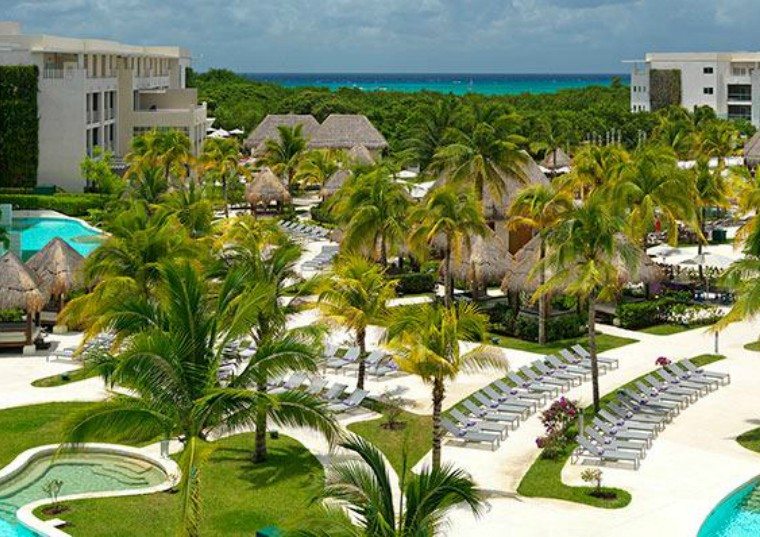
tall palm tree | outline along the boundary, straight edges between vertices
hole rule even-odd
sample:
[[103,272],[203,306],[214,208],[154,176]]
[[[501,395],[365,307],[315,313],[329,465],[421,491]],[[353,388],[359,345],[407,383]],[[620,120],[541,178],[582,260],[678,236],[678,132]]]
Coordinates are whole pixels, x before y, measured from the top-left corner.
[[600,186],[606,186],[616,181],[625,165],[630,159],[628,152],[616,144],[605,146],[601,146],[593,144],[582,145],[573,157],[573,170],[559,179],[563,185],[578,191],[583,195],[593,189]]
[[483,496],[469,476],[461,470],[449,465],[438,468],[423,468],[419,474],[408,473],[400,476],[399,490],[394,491],[390,471],[381,452],[370,443],[358,436],[352,436],[339,445],[359,457],[360,461],[350,460],[333,465],[328,471],[327,481],[323,491],[316,499],[331,500],[346,507],[356,525],[345,518],[325,531],[311,529],[296,533],[305,537],[339,535],[358,537],[431,537],[438,536],[445,526],[445,517],[448,511],[459,506],[467,507],[476,516],[482,512],[484,505]]
[[345,153],[342,151],[334,151],[326,149],[316,149],[304,153],[302,157],[299,161],[297,169],[294,176],[294,180],[301,185],[308,186],[323,186],[331,176],[341,168],[341,166],[346,164],[345,159]]
[[368,325],[387,315],[387,302],[395,296],[395,288],[396,282],[387,278],[384,269],[362,257],[354,255],[339,259],[321,282],[318,305],[323,315],[329,320],[353,332],[360,352],[357,382],[357,388],[363,389],[365,377],[366,333]]
[[165,178],[162,169],[158,166],[134,168],[132,173],[128,174],[128,186],[122,196],[128,200],[138,200],[144,202],[147,206],[148,211],[152,211],[152,206],[156,205],[160,202],[161,198],[169,189],[169,183]]
[[460,352],[460,340],[484,341],[487,330],[487,317],[479,313],[473,304],[460,304],[455,307],[446,308],[439,305],[424,304],[419,306],[402,309],[402,313],[392,318],[386,334],[388,345],[400,370],[418,376],[426,383],[432,385],[432,465],[435,470],[441,466],[441,442],[443,435],[441,424],[441,416],[447,381],[454,382],[460,373],[480,371],[486,368],[507,368],[507,363],[501,354],[489,350],[484,346],[479,346],[467,353]]
[[[515,196],[509,209],[510,227],[514,229],[524,226],[531,228],[538,233],[540,242],[539,253],[539,264],[541,264],[546,255],[546,238],[548,234],[566,212],[573,209],[573,198],[569,192],[550,183],[550,184],[535,184],[524,188]],[[546,325],[548,314],[549,294],[544,294],[539,297],[539,313],[538,340],[540,344],[546,344]],[[541,265],[539,272],[539,286],[543,285],[546,280],[545,266]]]
[[199,159],[202,174],[214,177],[218,177],[221,183],[223,196],[225,217],[229,217],[228,196],[228,183],[235,180],[240,176],[250,176],[248,169],[240,164],[241,153],[238,140],[234,138],[207,138],[203,144],[202,152]]
[[[694,195],[693,202],[695,209],[695,217],[700,234],[698,245],[698,254],[702,253],[703,245],[706,239],[706,228],[707,210],[711,207],[728,207],[730,203],[730,190],[729,183],[722,172],[716,174],[714,170],[710,169],[709,160],[704,157],[700,157],[690,172],[689,176],[693,183],[690,190]],[[702,268],[700,264],[700,277],[702,277]],[[723,169],[723,166],[718,166]]]
[[348,252],[370,250],[369,254],[374,257],[379,250],[379,262],[386,267],[389,250],[402,239],[406,229],[408,209],[411,203],[409,194],[401,183],[394,181],[389,170],[385,166],[380,166],[356,176],[342,187],[330,200],[330,205],[339,222],[343,224],[345,232],[341,246]]
[[277,127],[279,134],[279,139],[269,139],[265,141],[266,149],[262,162],[274,172],[285,180],[290,188],[296,171],[299,160],[306,149],[307,141],[303,135],[301,123],[291,127],[283,125]]
[[222,350],[228,342],[245,334],[255,319],[262,290],[250,286],[241,273],[232,273],[216,287],[187,261],[160,265],[156,296],[144,297],[138,295],[116,304],[104,314],[107,326],[115,332],[123,343],[116,355],[102,355],[96,358],[94,367],[101,373],[109,386],[118,386],[122,389],[113,393],[106,402],[91,407],[72,417],[68,441],[79,442],[109,434],[132,440],[177,436],[184,442],[180,463],[184,479],[181,493],[182,535],[199,536],[200,504],[200,468],[207,448],[205,441],[210,435],[233,426],[254,426],[254,410],[269,396],[222,385],[217,378]]
[[469,248],[471,235],[484,236],[488,230],[480,208],[469,190],[462,191],[451,185],[444,185],[431,191],[422,203],[413,210],[410,216],[412,231],[409,238],[410,244],[417,249],[424,246],[425,250],[441,235],[445,239],[444,256],[444,302],[447,307],[451,305],[453,298],[453,276],[451,272],[452,255],[459,256],[462,244]]
[[169,184],[171,175],[179,180],[181,186],[182,180],[188,176],[192,159],[191,144],[187,135],[177,129],[155,129],[133,139],[131,152],[126,155],[126,161],[131,165],[127,175],[135,174],[138,170],[150,167],[162,167],[165,181]]
[[211,232],[213,217],[213,205],[206,195],[204,187],[193,182],[189,182],[188,188],[176,190],[166,193],[162,196],[162,204],[158,207],[158,211],[163,211],[175,216],[180,223],[184,226],[191,238],[196,239],[208,236]]
[[421,170],[425,170],[431,163],[436,153],[445,146],[448,137],[456,121],[458,104],[456,99],[452,96],[445,96],[435,102],[431,108],[417,124],[408,143],[409,147],[414,155]]
[[595,323],[597,300],[614,300],[626,275],[635,271],[641,251],[623,237],[626,222],[619,211],[611,209],[609,198],[602,192],[596,189],[587,197],[583,204],[563,214],[555,228],[548,236],[550,247],[548,256],[537,268],[545,266],[555,272],[544,285],[539,287],[534,294],[534,299],[559,288],[588,302],[588,346],[591,357],[594,410],[599,410],[599,392],[598,369]]
[[[758,229],[758,215],[760,215],[760,175],[757,171],[753,174],[746,167],[737,167],[732,169],[729,177],[731,180],[731,190],[735,193],[737,201],[739,213],[743,215],[755,214],[736,232],[736,241],[740,242],[744,241]],[[760,255],[760,250],[751,253],[754,255]]]

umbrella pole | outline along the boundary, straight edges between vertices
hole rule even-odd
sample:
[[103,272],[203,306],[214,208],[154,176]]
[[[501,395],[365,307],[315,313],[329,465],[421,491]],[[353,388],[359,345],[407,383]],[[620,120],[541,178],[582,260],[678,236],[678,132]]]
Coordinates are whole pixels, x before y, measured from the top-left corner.
[[26,330],[26,342],[27,346],[32,344],[32,312],[28,310],[26,315],[27,319]]

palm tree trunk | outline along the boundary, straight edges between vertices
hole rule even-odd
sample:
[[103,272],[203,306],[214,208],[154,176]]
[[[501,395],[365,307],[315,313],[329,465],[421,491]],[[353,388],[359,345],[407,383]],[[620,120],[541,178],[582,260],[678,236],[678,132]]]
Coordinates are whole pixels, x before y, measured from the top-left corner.
[[226,176],[223,175],[222,180],[223,197],[224,207],[224,211],[225,219],[229,217],[228,201],[227,184],[227,180]]
[[357,329],[357,342],[360,351],[358,372],[357,385],[357,389],[363,389],[364,385],[366,366],[365,362],[366,354],[366,328]]
[[451,272],[451,238],[447,237],[445,254],[444,277],[444,304],[446,308],[450,307],[453,299],[453,280]]
[[[539,298],[538,343],[542,345],[546,343],[547,306],[548,297],[548,293],[543,293]],[[539,284],[541,288],[545,282],[545,268],[543,264],[543,260],[545,256],[545,243],[543,237],[540,238],[540,255],[539,262],[541,263],[539,277]]]
[[441,419],[442,407],[445,391],[443,381],[439,376],[434,379],[432,394],[433,410],[432,419],[433,423],[432,452],[432,465],[433,469],[440,468],[441,462],[441,442],[442,436]]
[[600,410],[599,377],[596,340],[595,333],[595,311],[596,297],[592,293],[588,298],[588,343],[592,372],[592,390],[594,409],[596,413]]
[[[260,408],[256,410],[255,423],[255,447],[253,461],[257,463],[264,462],[267,458],[267,444],[266,440],[267,418],[267,413],[265,408]],[[266,393],[266,382],[261,382],[257,384],[257,390],[261,395]]]
[[[698,238],[698,255],[701,255],[703,251],[703,246],[702,239],[705,235],[705,209],[703,206],[699,211],[699,217],[700,219],[699,224],[700,232],[702,236]],[[703,267],[700,263],[698,266],[699,276],[700,282],[704,282],[704,274]]]
[[380,237],[380,262],[383,267],[387,267],[387,251],[385,234],[381,232]]

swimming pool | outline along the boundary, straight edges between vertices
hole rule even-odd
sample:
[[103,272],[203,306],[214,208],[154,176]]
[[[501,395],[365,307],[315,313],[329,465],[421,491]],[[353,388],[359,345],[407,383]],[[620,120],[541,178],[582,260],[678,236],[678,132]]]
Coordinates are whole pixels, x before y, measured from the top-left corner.
[[760,535],[760,478],[756,478],[735,491],[718,504],[701,526],[698,537],[755,537]]
[[81,254],[85,256],[92,252],[101,243],[103,235],[94,228],[85,225],[78,220],[73,219],[50,217],[23,217],[12,219],[11,232],[20,232],[22,259],[25,260],[41,249],[51,240],[56,237],[60,237]]
[[0,537],[32,537],[36,534],[22,525],[17,518],[18,509],[27,504],[50,497],[43,488],[52,480],[60,480],[62,484],[59,496],[63,497],[85,493],[114,492],[148,488],[157,486],[167,482],[167,475],[166,471],[148,460],[123,454],[102,451],[66,453],[56,456],[55,451],[51,451],[39,453],[10,476],[0,481]]

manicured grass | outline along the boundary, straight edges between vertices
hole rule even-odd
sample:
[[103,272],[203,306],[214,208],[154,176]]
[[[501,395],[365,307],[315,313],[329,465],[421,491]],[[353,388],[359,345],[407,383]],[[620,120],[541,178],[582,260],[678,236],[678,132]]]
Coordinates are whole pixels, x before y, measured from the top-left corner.
[[[586,348],[588,347],[588,337],[583,337],[553,341],[543,345],[530,341],[489,333],[488,338],[488,342],[504,347],[531,352],[539,354],[551,354],[578,344]],[[598,352],[602,352],[627,345],[638,341],[634,339],[611,335],[598,333],[596,339]]]
[[[253,434],[242,434],[222,439],[213,444],[217,447],[201,470],[202,521],[200,534],[206,536],[230,536],[249,537],[265,526],[273,525],[287,531],[310,528],[325,517],[317,504],[312,504],[311,499],[324,483],[324,470],[316,458],[299,443],[291,438],[282,436],[276,440],[269,440],[269,460],[262,464],[252,464]],[[98,537],[166,536],[175,535],[178,526],[180,499],[179,494],[161,493],[152,495],[84,500],[67,503],[71,510],[56,516],[70,523],[64,530],[74,536]]]
[[755,341],[744,345],[744,349],[747,350],[755,352],[760,352],[760,339],[759,341]]
[[402,468],[402,450],[406,447],[408,459],[408,470],[412,467],[431,449],[432,419],[431,415],[420,415],[404,411],[398,420],[405,423],[404,428],[399,430],[390,430],[381,426],[386,421],[384,416],[376,419],[352,423],[347,426],[349,430],[363,437],[372,443],[385,454],[391,464],[399,475]]
[[[631,496],[627,491],[620,489],[606,489],[616,491],[617,499],[611,501],[597,498],[589,494],[593,487],[578,487],[565,485],[561,479],[561,472],[577,445],[574,441],[570,441],[563,456],[554,460],[539,458],[535,461],[523,478],[518,488],[518,493],[530,497],[539,497],[552,498],[604,508],[620,508],[630,504]],[[707,354],[690,358],[692,362],[699,366],[703,366],[725,358],[724,356]],[[648,373],[604,395],[601,399],[601,406],[616,398],[616,392],[622,388],[635,387],[635,382],[645,377]],[[585,423],[590,423],[594,415],[593,405],[583,409]]]
[[748,431],[744,433],[737,437],[737,442],[742,446],[747,449],[751,450],[755,452],[760,453],[760,427]]
[[641,332],[650,334],[655,335],[670,335],[683,332],[692,328],[687,326],[676,324],[667,324],[660,324],[644,328],[639,330]]
[[97,372],[90,369],[80,368],[55,375],[34,380],[32,386],[41,388],[50,387],[55,387],[83,380],[97,376]]
[[66,419],[70,416],[87,408],[92,403],[51,403],[45,404],[12,408],[0,410],[0,467],[7,465],[18,455],[25,450],[41,445],[61,442],[64,436]]

